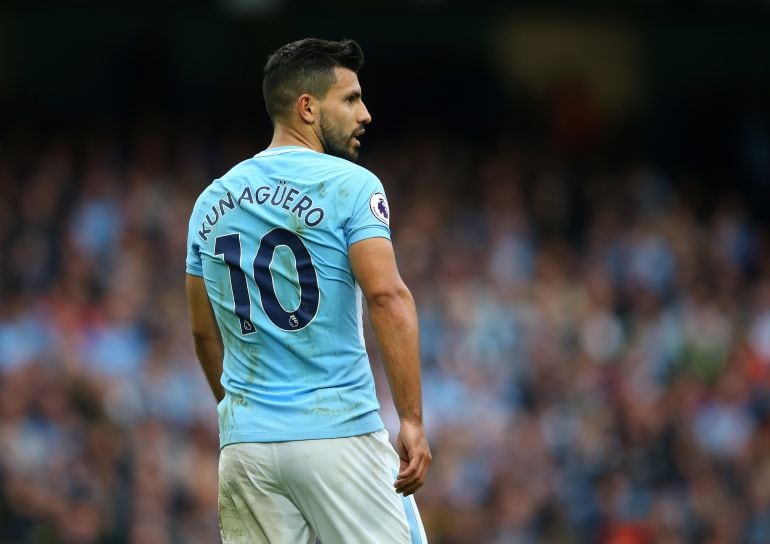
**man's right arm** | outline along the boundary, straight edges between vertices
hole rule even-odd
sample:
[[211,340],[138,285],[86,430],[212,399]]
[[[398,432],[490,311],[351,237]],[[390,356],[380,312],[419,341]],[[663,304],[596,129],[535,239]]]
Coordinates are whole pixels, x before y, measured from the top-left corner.
[[352,271],[366,298],[370,317],[393,398],[400,420],[400,431],[395,445],[402,462],[395,485],[396,491],[409,496],[422,486],[432,459],[425,433],[422,418],[421,379],[419,353],[419,335],[416,308],[410,292],[399,275],[391,242],[387,238],[375,237],[356,242],[350,246],[349,257]]

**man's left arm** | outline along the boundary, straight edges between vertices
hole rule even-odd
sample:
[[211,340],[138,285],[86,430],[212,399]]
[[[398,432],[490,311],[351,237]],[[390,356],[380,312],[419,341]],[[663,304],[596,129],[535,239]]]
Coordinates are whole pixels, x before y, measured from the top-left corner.
[[207,380],[217,401],[221,401],[224,397],[224,390],[220,381],[222,372],[224,351],[221,336],[216,320],[205,286],[203,277],[186,274],[186,289],[190,321],[197,357],[202,367]]

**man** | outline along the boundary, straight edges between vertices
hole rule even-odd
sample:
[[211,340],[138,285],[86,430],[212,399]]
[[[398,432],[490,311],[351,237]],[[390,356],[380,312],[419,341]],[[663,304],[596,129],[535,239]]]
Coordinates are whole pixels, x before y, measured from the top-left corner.
[[[412,494],[423,484],[431,459],[422,421],[418,328],[414,301],[399,275],[390,241],[388,204],[380,181],[371,172],[350,162],[357,159],[360,141],[371,118],[363,101],[357,74],[364,60],[357,42],[306,39],[283,46],[270,56],[264,69],[263,94],[275,132],[268,148],[238,165],[208,187],[197,200],[189,224],[186,288],[197,355],[217,399],[220,431],[219,518],[224,543],[313,543],[316,536],[325,544],[426,542]],[[363,343],[362,294],[365,298],[401,424],[394,452],[380,418],[370,366]]]

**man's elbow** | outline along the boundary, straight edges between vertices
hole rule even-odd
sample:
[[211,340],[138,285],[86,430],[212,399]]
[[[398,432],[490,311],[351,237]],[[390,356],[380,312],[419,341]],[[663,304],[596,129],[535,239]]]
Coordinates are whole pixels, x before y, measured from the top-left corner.
[[207,330],[198,330],[194,329],[190,332],[192,333],[193,340],[196,345],[205,345],[211,343],[220,343],[219,336]]
[[395,285],[389,286],[376,289],[366,295],[367,303],[370,308],[381,308],[383,309],[399,307],[405,304],[413,305],[413,298],[408,288],[403,283]]

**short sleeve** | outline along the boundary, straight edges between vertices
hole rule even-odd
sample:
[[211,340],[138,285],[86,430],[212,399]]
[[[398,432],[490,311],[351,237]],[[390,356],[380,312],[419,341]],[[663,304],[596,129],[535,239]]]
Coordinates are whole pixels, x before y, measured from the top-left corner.
[[203,272],[200,254],[200,249],[197,237],[197,229],[201,227],[196,222],[197,213],[196,212],[197,207],[193,211],[189,223],[187,241],[186,268],[186,272],[189,274],[203,277]]
[[389,225],[390,215],[390,210],[383,186],[377,177],[368,172],[361,191],[354,202],[350,218],[347,222],[345,228],[345,237],[348,247],[354,243],[368,238],[381,237],[390,239],[390,229]]

